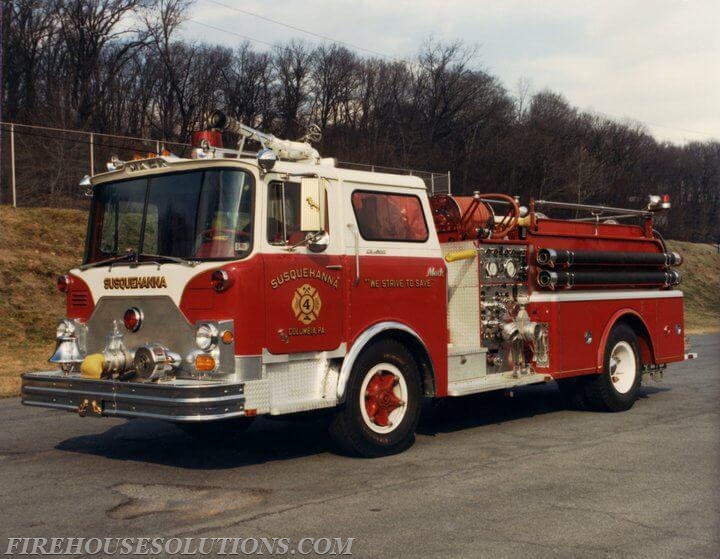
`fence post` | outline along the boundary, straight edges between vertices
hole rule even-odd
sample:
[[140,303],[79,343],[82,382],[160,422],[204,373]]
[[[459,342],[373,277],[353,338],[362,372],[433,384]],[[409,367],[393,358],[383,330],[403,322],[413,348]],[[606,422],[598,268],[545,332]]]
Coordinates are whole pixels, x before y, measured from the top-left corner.
[[10,124],[10,147],[11,169],[11,177],[12,193],[13,207],[17,207],[16,186],[15,161],[14,136],[14,124]]
[[94,135],[91,131],[90,136],[90,177],[94,176]]
[[431,194],[434,195],[435,193],[435,188],[434,173],[431,173]]
[[448,171],[447,174],[448,190],[448,194],[451,195],[452,195],[451,182],[451,171]]
[[158,157],[161,155],[160,146],[160,141],[158,140],[156,140],[156,152],[155,152]]

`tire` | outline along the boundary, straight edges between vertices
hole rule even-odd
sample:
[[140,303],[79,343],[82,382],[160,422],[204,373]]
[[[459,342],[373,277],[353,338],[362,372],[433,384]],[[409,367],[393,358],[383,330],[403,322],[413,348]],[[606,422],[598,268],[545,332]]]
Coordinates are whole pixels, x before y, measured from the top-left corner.
[[585,395],[591,408],[598,411],[615,412],[625,411],[631,408],[637,399],[641,382],[641,361],[637,336],[630,326],[622,323],[614,326],[609,335],[605,347],[603,371],[597,375],[586,377]]
[[414,358],[405,346],[395,340],[387,339],[376,342],[361,353],[354,365],[348,380],[344,404],[336,410],[329,427],[330,436],[341,449],[350,454],[369,458],[389,455],[401,452],[412,445],[420,414],[422,395],[420,375]]
[[240,417],[228,419],[208,422],[178,423],[174,424],[186,434],[194,438],[216,442],[222,440],[232,441],[234,439],[239,437],[247,431],[252,424],[255,418],[251,417]]

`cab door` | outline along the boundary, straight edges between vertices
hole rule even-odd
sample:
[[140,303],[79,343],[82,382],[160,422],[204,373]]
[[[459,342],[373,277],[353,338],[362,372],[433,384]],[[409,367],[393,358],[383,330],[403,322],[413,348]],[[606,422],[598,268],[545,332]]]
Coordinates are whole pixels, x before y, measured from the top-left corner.
[[[269,180],[265,205],[264,265],[266,313],[266,347],[272,354],[280,354],[334,350],[342,344],[344,323],[344,271],[342,265],[342,241],[336,224],[339,218],[339,205],[334,201],[338,193],[337,182],[320,178],[321,192],[315,197],[304,194],[301,179]],[[313,251],[304,240],[309,232],[300,226],[304,203],[323,214],[322,228],[329,236],[328,245],[320,252]]]

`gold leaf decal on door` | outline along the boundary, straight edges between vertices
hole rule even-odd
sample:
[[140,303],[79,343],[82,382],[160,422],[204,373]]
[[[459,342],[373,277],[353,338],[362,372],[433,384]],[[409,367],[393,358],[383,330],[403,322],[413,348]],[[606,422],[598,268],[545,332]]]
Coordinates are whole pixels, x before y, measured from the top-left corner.
[[318,318],[321,309],[322,303],[317,289],[308,284],[303,284],[294,292],[292,303],[292,308],[298,321],[306,325],[310,324]]

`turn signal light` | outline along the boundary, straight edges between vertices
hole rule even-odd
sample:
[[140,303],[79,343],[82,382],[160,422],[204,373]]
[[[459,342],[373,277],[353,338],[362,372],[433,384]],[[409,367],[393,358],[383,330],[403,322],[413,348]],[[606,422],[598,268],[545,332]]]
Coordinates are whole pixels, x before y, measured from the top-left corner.
[[211,276],[211,285],[217,292],[221,292],[227,290],[232,284],[232,280],[226,270],[221,269],[213,272]]
[[57,278],[56,285],[59,292],[64,293],[68,293],[71,281],[70,277],[67,275],[62,275]]
[[204,354],[198,354],[195,359],[195,369],[199,371],[214,371],[216,364],[215,360],[212,356]]
[[221,338],[222,342],[227,345],[232,343],[234,338],[233,332],[229,330],[226,330],[222,333]]

